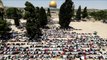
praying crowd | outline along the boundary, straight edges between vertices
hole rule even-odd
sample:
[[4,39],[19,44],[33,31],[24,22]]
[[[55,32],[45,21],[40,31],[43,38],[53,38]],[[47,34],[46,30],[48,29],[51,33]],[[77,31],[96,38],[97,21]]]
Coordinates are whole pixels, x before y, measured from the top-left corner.
[[93,59],[106,60],[107,58],[107,50],[103,47],[106,47],[107,49],[107,40],[102,38],[101,37],[96,34],[98,33],[82,33],[74,32],[69,29],[70,30],[54,29],[43,29],[42,32],[43,32],[43,36],[41,36],[41,42],[27,42],[28,38],[24,36],[24,34],[21,35],[20,32],[18,35],[17,33],[15,34],[19,36],[12,36],[15,38],[5,43],[2,43],[0,47],[0,60],[10,60],[8,59],[13,60],[33,60],[31,59],[38,60],[52,60],[52,58],[59,58],[65,60],[72,60],[76,58],[79,58],[80,60],[85,59],[83,60],[88,59]]

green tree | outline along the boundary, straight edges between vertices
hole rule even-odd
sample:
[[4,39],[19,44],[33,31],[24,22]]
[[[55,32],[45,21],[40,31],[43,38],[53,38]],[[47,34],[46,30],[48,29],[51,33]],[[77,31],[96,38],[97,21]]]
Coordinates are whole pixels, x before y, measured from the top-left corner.
[[95,11],[91,12],[89,12],[89,15],[95,19],[97,20],[97,15]]
[[97,12],[98,18],[100,20],[106,20],[107,18],[107,11],[105,10],[101,10]]
[[20,20],[18,19],[22,18],[22,16],[20,12],[17,8],[8,8],[6,11],[6,15],[9,19],[10,18],[14,19],[15,25],[18,26],[20,25]]
[[62,29],[63,28],[69,28],[69,24],[70,24],[73,13],[72,8],[73,4],[72,0],[65,0],[65,2],[61,5],[59,13],[59,23]]
[[76,20],[79,21],[81,20],[81,7],[80,5],[76,13]]
[[9,26],[11,25],[5,20],[4,19],[4,9],[1,9],[0,12],[0,37],[4,37],[2,36],[6,37],[7,33],[9,33],[10,30],[11,32],[11,28]]
[[42,34],[40,27],[39,14],[39,8],[37,7],[35,8],[30,2],[26,2],[25,5],[27,7],[23,8],[25,9],[25,12],[27,12],[26,17],[27,20],[26,25],[27,34],[30,39],[31,40],[36,39],[37,40]]
[[82,13],[82,18],[84,18],[88,17],[87,7],[85,7]]
[[30,18],[35,18],[36,14],[35,16],[35,8],[31,3],[27,1],[25,4],[26,7],[24,8],[27,14],[25,14],[28,20]]
[[89,15],[95,19],[96,20],[107,20],[107,11],[105,10],[101,10],[99,11],[94,12],[96,11],[94,11],[89,13]]
[[39,13],[39,19],[41,27],[44,27],[42,28],[46,27],[48,21],[47,18],[46,12],[44,8],[42,7],[41,6]]
[[28,18],[30,15],[31,14],[27,11],[25,11],[23,15],[23,19],[28,19]]
[[72,13],[72,18],[76,17],[75,16],[75,7],[73,3],[72,10],[71,9]]
[[26,24],[26,28],[28,36],[29,37],[31,38],[28,40],[36,39],[37,41],[38,37],[39,39],[42,34],[40,29],[37,23],[38,23],[38,21],[32,20],[28,20]]
[[8,34],[11,29],[10,27],[9,29],[9,23],[6,22],[6,20],[1,20],[0,18],[0,35],[1,37],[7,34],[7,32]]

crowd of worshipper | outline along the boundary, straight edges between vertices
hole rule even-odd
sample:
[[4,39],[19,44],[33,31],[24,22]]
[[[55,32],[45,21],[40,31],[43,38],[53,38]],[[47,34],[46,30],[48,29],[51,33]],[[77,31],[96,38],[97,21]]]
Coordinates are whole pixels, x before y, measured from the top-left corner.
[[[19,35],[17,36],[14,34],[13,33],[14,40],[10,40],[10,41],[6,43],[2,43],[0,47],[0,60],[27,60],[31,59],[42,60],[51,60],[53,58],[60,58],[66,60],[72,60],[76,58],[80,58],[80,60],[85,59],[101,59],[106,60],[107,58],[107,52],[105,48],[103,47],[106,47],[107,49],[107,40],[103,38],[102,38],[95,33],[82,33],[74,32],[69,30],[55,29],[43,29],[43,36],[41,36],[41,42],[30,42],[26,41],[28,38],[24,36],[24,34],[21,35],[20,33],[16,35]],[[25,41],[22,41],[23,40]]]

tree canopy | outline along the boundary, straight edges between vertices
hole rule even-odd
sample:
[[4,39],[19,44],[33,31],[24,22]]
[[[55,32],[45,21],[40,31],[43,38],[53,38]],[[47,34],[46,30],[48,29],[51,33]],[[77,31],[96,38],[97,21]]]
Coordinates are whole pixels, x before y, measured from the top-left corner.
[[82,18],[84,18],[88,17],[87,7],[85,7],[82,13]]
[[19,10],[16,8],[8,8],[6,11],[6,16],[9,18],[14,19],[15,25],[18,26],[20,25],[20,20],[18,19],[22,18],[22,16],[20,10]]
[[98,11],[95,12],[95,11],[89,13],[91,17],[92,17],[97,20],[107,20],[107,10],[102,10]]
[[68,28],[72,17],[73,15],[73,4],[72,0],[65,0],[65,2],[61,5],[59,13],[59,23],[62,29],[63,28]]
[[76,20],[79,21],[81,20],[81,7],[80,5],[76,13]]
[[7,33],[11,30],[9,27],[9,23],[6,22],[6,20],[0,20],[0,35],[3,35]]
[[39,13],[39,19],[41,27],[45,27],[46,26],[48,21],[47,18],[46,12],[44,8],[42,7],[41,6]]
[[[27,7],[23,8],[25,9],[25,12],[27,12],[26,17],[27,20],[26,25],[27,34],[30,39],[28,40],[36,40],[37,41],[38,37],[39,39],[42,34],[40,27],[40,20],[39,16],[40,18],[39,14],[40,16],[39,12],[40,13],[39,9],[40,11],[39,7],[37,7],[35,8],[30,2],[26,2],[25,5]],[[42,9],[43,9],[43,8],[42,7]],[[43,15],[44,15],[44,14],[43,13]]]

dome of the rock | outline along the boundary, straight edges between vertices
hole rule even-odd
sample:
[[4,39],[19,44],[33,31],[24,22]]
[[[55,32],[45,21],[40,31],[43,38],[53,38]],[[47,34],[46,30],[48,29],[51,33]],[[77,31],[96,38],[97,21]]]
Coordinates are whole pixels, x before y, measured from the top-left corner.
[[56,8],[57,6],[57,5],[56,1],[52,1],[49,3],[49,7]]

